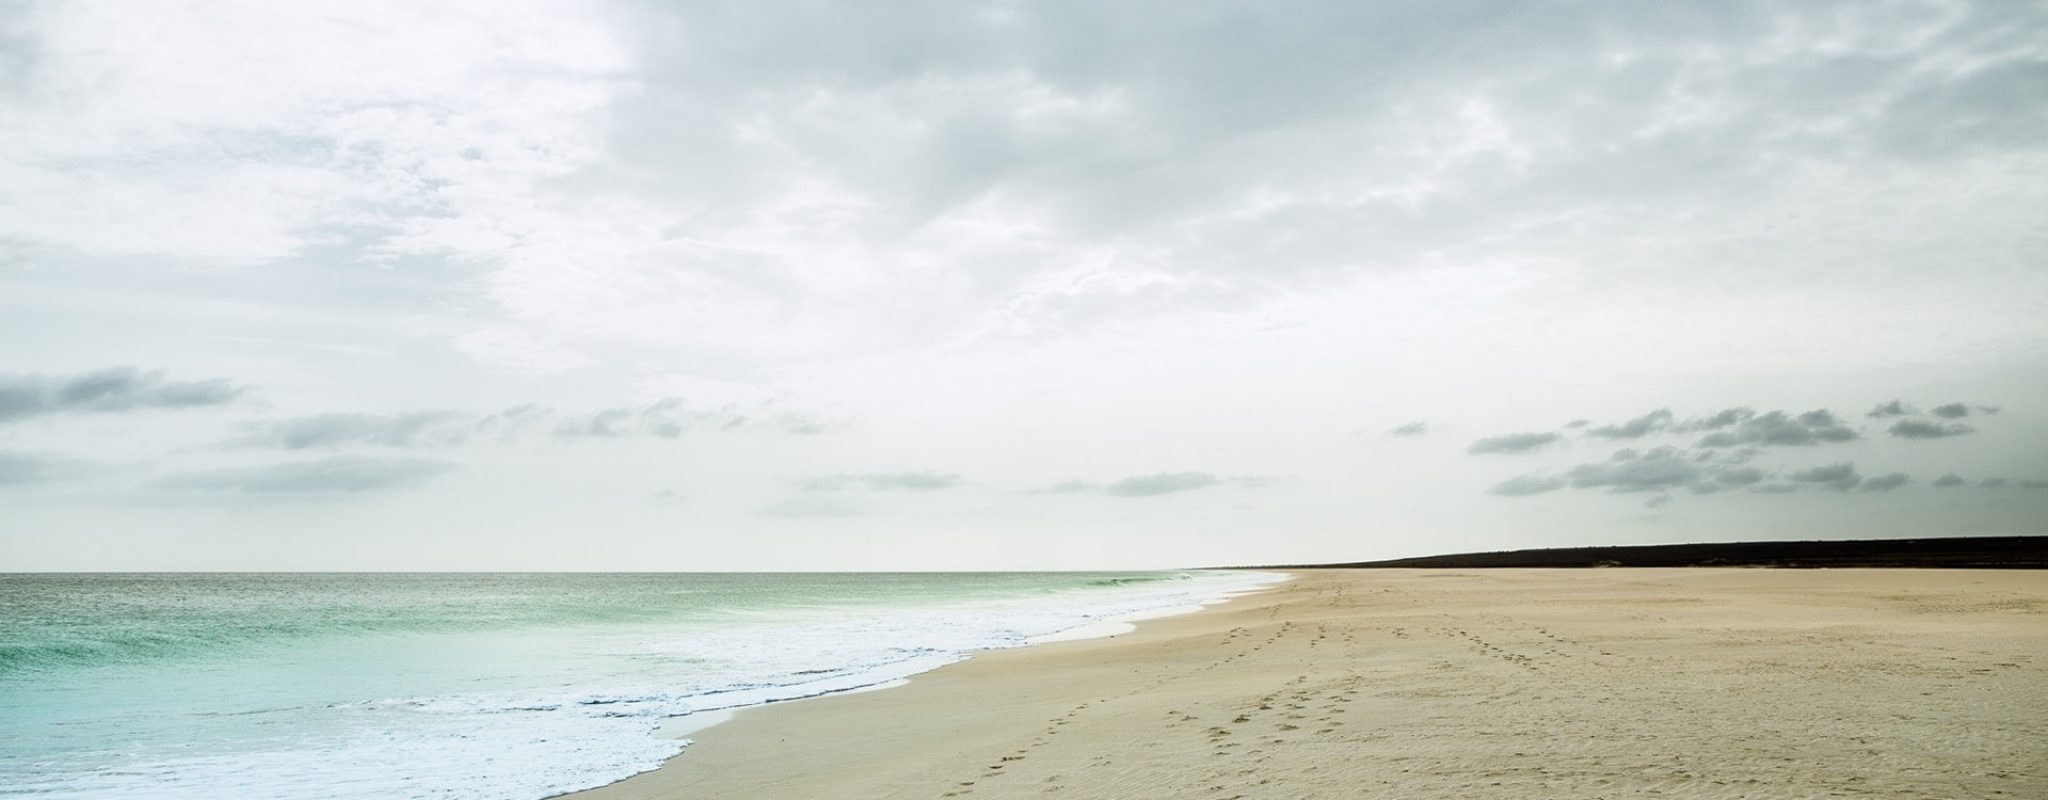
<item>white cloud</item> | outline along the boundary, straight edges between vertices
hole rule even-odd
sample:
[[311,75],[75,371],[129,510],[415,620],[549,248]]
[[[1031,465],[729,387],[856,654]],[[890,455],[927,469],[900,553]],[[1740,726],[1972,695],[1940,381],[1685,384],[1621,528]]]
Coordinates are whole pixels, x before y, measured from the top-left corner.
[[346,228],[419,228],[419,215],[456,216],[478,196],[529,188],[586,160],[603,129],[602,108],[627,85],[618,79],[623,54],[608,27],[579,2],[536,5],[364,3],[323,6],[250,2],[159,2],[144,9],[119,2],[29,3],[18,26],[30,35],[26,75],[14,92],[0,92],[0,112],[9,118],[0,147],[0,235],[50,242],[93,255],[157,255],[202,264],[250,264],[285,257]]

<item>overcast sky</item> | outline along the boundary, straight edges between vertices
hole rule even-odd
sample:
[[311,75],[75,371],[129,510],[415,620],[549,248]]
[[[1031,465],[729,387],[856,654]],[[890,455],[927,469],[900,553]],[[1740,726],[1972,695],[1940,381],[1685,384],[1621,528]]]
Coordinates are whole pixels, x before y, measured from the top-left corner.
[[1365,559],[1474,549],[1773,538],[2048,533],[2048,10],[2021,2],[1566,3],[542,3],[0,2],[0,569],[788,569],[1140,567]]

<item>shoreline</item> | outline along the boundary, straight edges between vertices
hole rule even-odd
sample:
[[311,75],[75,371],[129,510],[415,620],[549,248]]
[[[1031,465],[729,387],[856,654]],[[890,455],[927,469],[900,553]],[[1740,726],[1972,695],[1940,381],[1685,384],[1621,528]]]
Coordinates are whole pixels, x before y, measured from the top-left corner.
[[786,705],[859,695],[906,687],[924,676],[992,655],[1061,644],[1110,639],[1136,631],[1139,624],[1196,615],[1244,598],[1264,594],[1299,578],[1293,571],[1276,569],[1230,568],[1197,568],[1187,572],[1263,574],[1277,577],[1248,589],[1230,590],[1191,605],[1161,607],[1115,615],[1065,630],[1031,637],[1020,644],[969,651],[962,660],[872,684],[820,694],[774,700],[746,706],[715,708],[673,718],[656,727],[654,737],[688,741],[683,751],[665,759],[658,768],[626,776],[610,783],[550,796],[546,800],[561,798],[581,798],[671,767],[680,759],[687,757],[696,744],[695,734],[731,723],[748,713]]
[[1686,793],[1710,797],[1796,797],[1836,793],[1888,797],[2043,796],[2048,786],[2048,573],[2018,571],[1637,569],[1455,572],[1438,570],[1285,570],[1295,578],[1191,614],[1144,621],[1128,634],[991,651],[924,673],[889,691],[846,694],[755,707],[710,730],[658,769],[564,797],[580,800],[653,800],[657,798],[1137,797],[1520,796],[1585,797]]

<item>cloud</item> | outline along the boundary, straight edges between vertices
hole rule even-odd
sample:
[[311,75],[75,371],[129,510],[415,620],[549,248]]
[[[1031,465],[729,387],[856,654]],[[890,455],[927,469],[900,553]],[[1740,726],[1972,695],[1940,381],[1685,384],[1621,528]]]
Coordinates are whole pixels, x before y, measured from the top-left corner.
[[1116,497],[1137,498],[1189,491],[1222,485],[1229,485],[1248,490],[1263,489],[1274,485],[1279,479],[1271,476],[1257,475],[1219,476],[1206,472],[1186,471],[1132,476],[1106,483],[1079,479],[1066,481],[1032,490],[1026,494],[1103,494]]
[[1400,437],[1413,437],[1425,435],[1429,429],[1427,421],[1414,421],[1396,427],[1388,431],[1388,435]]
[[1712,448],[1744,446],[1794,446],[1853,441],[1859,435],[1828,410],[1814,410],[1795,415],[1780,410],[1760,414],[1750,407],[1734,407],[1706,416],[1680,420],[1668,409],[1658,409],[1623,423],[1588,428],[1585,435],[1608,439],[1639,439],[1651,435],[1671,433],[1708,433],[1697,446]]
[[1664,446],[1644,452],[1631,449],[1619,450],[1607,462],[1575,466],[1567,474],[1574,488],[1604,488],[1616,492],[1634,492],[1660,490],[1697,485],[1706,476],[1701,466],[1675,448]]
[[800,490],[807,492],[835,492],[853,490],[878,491],[904,490],[917,491],[932,491],[953,488],[961,484],[962,478],[957,474],[923,471],[919,472],[851,474],[839,474],[815,477],[798,483]]
[[1484,438],[1474,441],[1468,448],[1468,453],[1477,454],[1517,454],[1535,451],[1558,441],[1562,438],[1559,434],[1548,432],[1523,432]]
[[[616,407],[559,419],[552,430],[555,436],[566,439],[589,438],[618,438],[639,436],[668,439],[678,438],[695,430],[733,431],[765,429],[800,435],[818,434],[838,429],[841,425],[792,411],[775,410],[771,404],[764,403],[752,408],[693,408],[681,398],[667,397],[641,407]],[[553,411],[524,411],[528,417],[552,415]]]
[[225,379],[190,381],[168,381],[163,370],[142,371],[130,365],[71,375],[20,374],[0,375],[0,423],[47,415],[71,413],[107,413],[149,409],[179,409],[226,405],[242,397],[247,390]]
[[1712,475],[1714,481],[1719,484],[1732,487],[1746,486],[1759,483],[1767,477],[1767,473],[1760,468],[1741,466],[1717,468]]
[[1946,419],[1959,419],[1970,415],[1974,409],[1977,413],[1988,414],[1997,414],[2001,409],[1996,406],[1989,406],[1983,405],[1973,406],[1959,402],[1932,407],[1928,412],[1934,415]]
[[1723,410],[1707,417],[1689,419],[1680,428],[1685,431],[1692,432],[1718,430],[1747,421],[1755,416],[1754,410],[1747,407],[1736,407]]
[[1965,485],[1967,481],[1953,472],[1949,472],[1944,474],[1933,481],[1932,486],[1939,488],[1951,488]]
[[518,405],[484,417],[453,410],[432,410],[389,414],[333,413],[256,423],[239,444],[275,447],[290,450],[368,446],[402,448],[463,446],[478,440],[508,442],[545,434],[561,440],[640,438],[675,439],[697,430],[719,431],[772,430],[801,436],[831,431],[840,426],[764,403],[744,409],[729,407],[697,409],[672,396],[644,406],[620,406],[570,416],[533,404]]
[[1185,472],[1163,473],[1128,477],[1107,484],[1104,488],[1106,494],[1121,497],[1147,497],[1200,489],[1215,485],[1220,482],[1216,476],[1205,472]]
[[672,439],[680,437],[687,431],[700,426],[723,430],[737,429],[747,424],[747,417],[723,410],[694,410],[687,408],[681,398],[662,398],[646,407],[614,407],[583,415],[561,419],[554,428],[554,435],[564,438],[614,438],[637,436]]
[[368,445],[400,448],[461,445],[467,442],[476,426],[470,415],[452,411],[422,411],[387,415],[341,413],[325,414],[261,423],[246,441],[291,450]]
[[[1528,474],[1495,484],[1488,493],[1503,496],[1525,496],[1565,489],[1599,491],[1614,494],[1658,493],[1663,496],[1681,490],[1697,495],[1709,495],[1745,489],[1752,493],[1773,494],[1795,493],[1803,489],[1891,491],[1911,482],[1905,473],[1890,473],[1865,480],[1849,462],[1824,465],[1781,474],[1743,461],[1747,456],[1709,448],[1690,451],[1667,445],[1643,450],[1630,448],[1616,451],[1605,461],[1575,465],[1560,474]],[[1954,485],[1937,481],[1938,486]]]
[[1945,419],[1958,419],[1969,415],[1970,410],[1968,406],[1962,403],[1951,403],[1931,408],[1929,413]]
[[1644,502],[1644,507],[1652,509],[1662,507],[1675,502],[1673,497],[1668,494],[1662,494],[1651,497]]
[[[1961,419],[1973,413],[1999,413],[1998,405],[1971,405],[1967,403],[1945,403],[1927,409],[1927,413],[1943,419]],[[1885,419],[1889,417],[1912,417],[1919,414],[1919,410],[1898,400],[1878,405],[1865,414],[1876,419]],[[1894,425],[1891,436],[1916,436],[1920,438],[1934,438],[1938,436],[1956,436],[1956,434],[1930,434],[1924,437],[1913,434],[1898,434]],[[1931,424],[1927,421],[1917,421],[1916,426],[1932,426],[1918,430],[1942,430],[1938,424]],[[1967,427],[1961,432],[1969,432]]]
[[1754,414],[1747,409],[1731,409],[1704,421],[1726,429],[1711,433],[1699,440],[1698,446],[1706,448],[1721,448],[1747,445],[1764,446],[1804,446],[1852,441],[1858,438],[1858,433],[1844,425],[1830,411],[1818,410],[1792,415],[1782,411]]
[[[1285,3],[1255,7],[934,6],[895,10],[827,5],[796,15],[685,4],[562,2],[531,8],[369,3],[330,7],[165,5],[126,14],[87,4],[33,4],[8,39],[28,68],[7,71],[15,151],[6,158],[0,237],[107,255],[248,263],[305,253],[350,231],[366,241],[349,256],[433,257],[476,267],[489,318],[455,336],[457,347],[483,362],[545,372],[604,362],[626,344],[682,344],[717,353],[868,349],[1001,322],[1031,332],[1294,288],[1289,273],[1399,270],[1430,259],[1477,262],[1505,254],[1559,264],[1586,251],[1665,254],[1656,272],[1799,276],[1823,287],[1838,262],[1885,268],[1936,241],[1967,243],[1947,257],[1996,265],[2022,239],[1992,211],[2031,207],[2036,120],[2032,51],[2007,43],[2037,15],[1985,7],[1911,15],[1880,5],[1685,8],[1626,14],[1475,4],[1423,14],[1397,4]],[[1934,214],[1905,215],[1877,198],[1904,180],[1958,197],[1954,217],[1989,217],[1961,240]],[[1738,230],[1761,238],[1751,257],[1728,262],[1716,248]],[[966,263],[991,278],[939,283],[925,265]]]
[[40,454],[0,450],[0,488],[47,482],[76,476],[87,472],[86,465],[74,460]]
[[1947,423],[1916,419],[1901,419],[1888,429],[1889,434],[1895,437],[1915,439],[1927,439],[1953,437],[1972,433],[1975,429],[1963,423],[1951,422]]
[[1512,497],[1528,496],[1545,493],[1564,488],[1570,482],[1560,477],[1527,475],[1510,478],[1495,485],[1489,490],[1490,494]]
[[1648,450],[1626,449],[1615,451],[1607,461],[1576,465],[1560,476],[1535,474],[1516,477],[1495,485],[1489,493],[1506,496],[1524,496],[1568,487],[1581,490],[1603,490],[1613,493],[1633,493],[1685,489],[1696,494],[1707,494],[1756,484],[1766,479],[1768,473],[1756,467],[1742,465],[1717,452],[1690,453],[1671,446],[1660,446]]
[[231,494],[293,495],[329,495],[356,494],[413,487],[451,470],[455,465],[444,461],[414,458],[382,458],[339,456],[323,459],[185,473],[164,478],[157,483],[166,488],[184,491]]
[[1673,414],[1667,409],[1660,409],[1621,424],[1597,427],[1586,431],[1589,435],[1611,439],[1636,439],[1667,428],[1673,423]]
[[1812,485],[1839,491],[1845,491],[1856,488],[1862,479],[1850,462],[1815,467],[1791,473],[1787,478],[1796,483]]

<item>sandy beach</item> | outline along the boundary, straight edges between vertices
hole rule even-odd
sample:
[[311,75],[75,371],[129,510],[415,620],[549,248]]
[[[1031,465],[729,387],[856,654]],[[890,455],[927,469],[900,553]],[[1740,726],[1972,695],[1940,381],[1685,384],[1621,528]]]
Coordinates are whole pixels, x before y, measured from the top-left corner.
[[672,798],[1230,798],[2048,797],[2048,572],[1917,570],[1584,569],[1469,571],[1392,570],[1298,571],[1290,583],[1195,614],[1145,622],[1123,636],[986,653],[892,689],[760,707],[696,735],[697,743],[660,770],[571,797],[581,800]]

